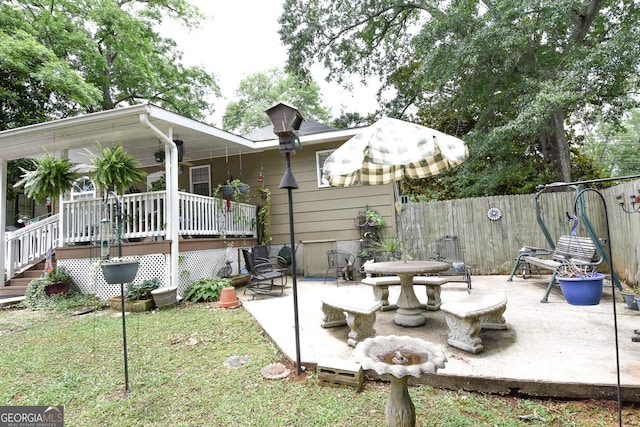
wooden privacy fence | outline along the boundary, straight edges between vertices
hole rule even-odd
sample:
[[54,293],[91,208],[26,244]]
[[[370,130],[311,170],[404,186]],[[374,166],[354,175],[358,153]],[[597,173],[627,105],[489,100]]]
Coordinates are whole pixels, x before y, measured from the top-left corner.
[[[549,247],[536,218],[534,198],[536,194],[461,199],[448,201],[404,204],[400,216],[400,224],[404,224],[404,241],[410,255],[417,260],[434,258],[437,239],[447,235],[458,236],[464,260],[475,275],[509,274],[520,249],[525,245],[543,247]],[[630,285],[637,284],[640,280],[640,213],[624,213],[615,197],[621,194],[628,208],[629,195],[638,194],[640,179],[601,190],[599,194],[593,191],[584,192],[585,207],[589,220],[601,239],[611,239],[613,267],[621,279]],[[562,188],[560,192],[543,192],[540,197],[543,218],[552,240],[556,242],[560,235],[571,233],[566,213],[573,214],[576,190]],[[502,214],[500,220],[490,220],[486,214],[491,207],[498,208]],[[588,236],[585,226],[581,222],[576,233],[581,236]],[[608,236],[605,216],[608,216],[609,232]],[[599,270],[606,270],[605,264]],[[603,195],[604,203],[598,194]]]

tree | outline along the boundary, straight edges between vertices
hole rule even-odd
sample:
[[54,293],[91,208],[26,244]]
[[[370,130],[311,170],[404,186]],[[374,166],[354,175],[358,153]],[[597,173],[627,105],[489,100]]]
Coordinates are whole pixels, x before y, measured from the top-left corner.
[[75,114],[98,102],[100,91],[85,81],[81,77],[64,58],[59,58],[54,51],[41,43],[37,32],[25,17],[24,13],[9,3],[0,3],[0,130],[19,127],[42,122],[54,118]]
[[598,161],[608,172],[613,177],[627,176],[640,174],[640,153],[638,153],[638,144],[640,140],[640,108],[631,110],[623,116],[621,123],[611,123],[603,121],[598,122],[593,130],[587,136],[583,151]]
[[248,76],[241,81],[235,93],[237,100],[229,103],[223,116],[222,125],[223,129],[241,134],[247,134],[257,129],[272,124],[264,111],[278,102],[284,102],[294,106],[300,110],[305,119],[313,120],[326,123],[330,118],[330,112],[323,104],[319,86],[313,81],[291,74],[286,73],[276,68],[257,73]]
[[370,125],[376,121],[376,118],[374,114],[363,116],[358,112],[344,112],[338,117],[333,119],[331,125],[336,128],[341,129]]
[[407,117],[426,125],[445,121],[449,129],[439,128],[464,139],[470,146],[470,159],[461,166],[465,186],[459,186],[468,194],[483,195],[498,191],[504,178],[523,183],[523,179],[571,181],[571,142],[567,138],[568,120],[577,125],[590,123],[598,113],[614,119],[633,104],[630,95],[637,86],[640,53],[636,47],[639,37],[640,4],[633,0],[614,2],[602,0],[561,0],[534,2],[523,0],[503,0],[499,2],[459,1],[454,2],[386,0],[371,2],[333,2],[329,0],[286,0],[280,20],[282,41],[289,49],[288,67],[304,70],[318,60],[329,70],[329,78],[341,83],[352,72],[365,80],[370,76],[378,77],[397,95],[385,106],[386,114],[398,117]]
[[199,26],[202,18],[200,11],[184,0],[145,1],[139,0],[46,0],[42,2],[28,2],[7,0],[0,7],[0,98],[10,100],[0,104],[0,129],[15,127],[82,113],[106,110],[142,102],[150,102],[192,118],[203,118],[206,112],[213,112],[213,107],[205,100],[210,93],[220,95],[213,76],[199,67],[186,68],[180,64],[182,53],[177,51],[174,40],[162,38],[156,31],[165,19],[175,19],[188,28]]

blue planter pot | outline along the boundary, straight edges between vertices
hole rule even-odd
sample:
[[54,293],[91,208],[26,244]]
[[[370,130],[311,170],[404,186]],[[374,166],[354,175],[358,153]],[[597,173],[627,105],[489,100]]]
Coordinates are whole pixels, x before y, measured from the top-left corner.
[[596,273],[587,277],[556,277],[559,283],[563,294],[567,302],[572,305],[582,306],[589,305],[599,305],[602,294],[604,274],[600,273]]

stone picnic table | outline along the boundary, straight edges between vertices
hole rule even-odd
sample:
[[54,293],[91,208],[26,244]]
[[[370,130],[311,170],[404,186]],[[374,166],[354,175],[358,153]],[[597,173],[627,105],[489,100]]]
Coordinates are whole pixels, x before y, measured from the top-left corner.
[[423,326],[426,322],[426,318],[422,315],[420,303],[415,294],[413,287],[413,276],[420,274],[432,274],[447,270],[451,267],[448,263],[437,261],[391,261],[387,262],[372,263],[365,265],[365,273],[388,274],[396,275],[400,278],[401,288],[397,304],[397,310],[394,319],[395,323],[402,326],[412,327]]

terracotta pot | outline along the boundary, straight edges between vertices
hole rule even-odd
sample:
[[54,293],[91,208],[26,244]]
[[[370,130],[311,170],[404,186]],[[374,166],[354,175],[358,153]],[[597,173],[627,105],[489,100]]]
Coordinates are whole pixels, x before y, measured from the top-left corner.
[[219,302],[218,303],[219,308],[234,308],[240,305],[237,297],[236,292],[234,287],[227,287],[222,289]]

